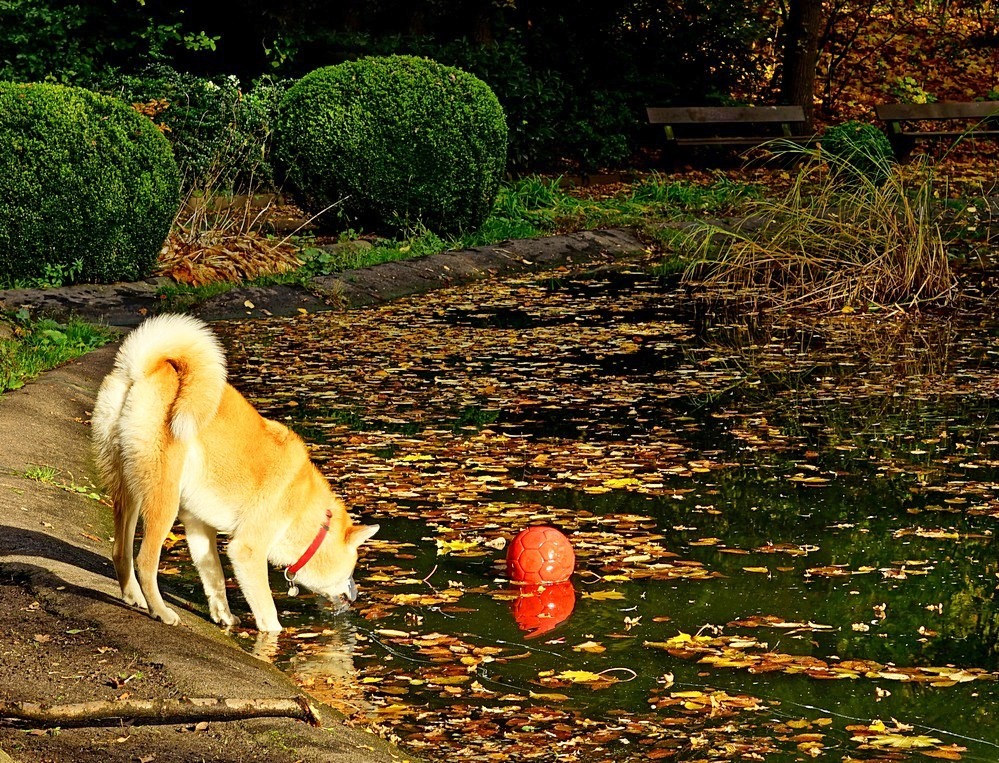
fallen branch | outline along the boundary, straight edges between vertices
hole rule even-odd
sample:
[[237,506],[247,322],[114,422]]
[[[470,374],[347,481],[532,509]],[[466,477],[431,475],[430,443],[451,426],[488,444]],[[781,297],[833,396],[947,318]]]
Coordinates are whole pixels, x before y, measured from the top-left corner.
[[40,725],[66,726],[71,725],[99,725],[126,720],[158,724],[182,724],[212,721],[231,721],[267,717],[285,717],[297,719],[315,726],[322,725],[316,710],[303,696],[292,698],[193,698],[145,700],[137,699],[86,702],[73,704],[51,705],[29,702],[0,702],[0,720],[24,721]]

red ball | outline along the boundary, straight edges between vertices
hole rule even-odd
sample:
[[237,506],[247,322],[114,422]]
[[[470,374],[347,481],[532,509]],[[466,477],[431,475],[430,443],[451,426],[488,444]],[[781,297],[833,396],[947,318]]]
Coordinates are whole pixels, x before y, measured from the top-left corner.
[[507,555],[507,570],[509,578],[513,581],[531,583],[556,583],[568,580],[574,570],[575,554],[567,537],[554,528],[545,526],[534,526],[521,531],[511,543]]
[[551,631],[559,624],[567,619],[573,611],[575,602],[575,592],[571,582],[567,581],[548,585],[521,588],[518,598],[512,602],[512,610],[514,618],[521,630],[528,632],[525,638],[533,638]]

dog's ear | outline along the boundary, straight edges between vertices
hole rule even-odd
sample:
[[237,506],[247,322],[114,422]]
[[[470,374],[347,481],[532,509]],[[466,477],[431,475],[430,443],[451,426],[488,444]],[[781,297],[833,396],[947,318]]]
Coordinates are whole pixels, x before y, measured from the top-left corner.
[[347,543],[352,544],[355,548],[359,546],[365,541],[371,538],[379,529],[379,525],[353,525],[347,530],[346,539]]

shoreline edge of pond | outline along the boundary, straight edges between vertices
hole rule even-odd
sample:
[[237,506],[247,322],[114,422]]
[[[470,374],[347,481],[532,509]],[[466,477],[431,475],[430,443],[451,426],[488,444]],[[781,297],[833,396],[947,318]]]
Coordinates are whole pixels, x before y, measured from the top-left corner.
[[[329,276],[314,277],[307,285],[241,286],[196,304],[188,312],[209,321],[291,316],[295,314],[364,307],[449,286],[455,286],[483,279],[550,270],[569,265],[610,263],[624,256],[646,253],[646,247],[632,230],[606,228],[535,239],[510,240],[491,245],[380,264]],[[60,319],[76,316],[85,320],[123,328],[134,327],[145,318],[164,310],[160,292],[167,279],[152,279],[133,283],[87,284],[51,289],[24,289],[0,291],[0,310],[15,311],[24,308],[30,313]]]

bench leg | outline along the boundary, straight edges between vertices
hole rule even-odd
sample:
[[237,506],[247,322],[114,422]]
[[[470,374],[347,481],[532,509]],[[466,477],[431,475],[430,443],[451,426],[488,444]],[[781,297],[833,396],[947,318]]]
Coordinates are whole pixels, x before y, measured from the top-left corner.
[[915,141],[912,137],[905,134],[901,129],[898,123],[892,123],[887,136],[892,147],[896,159],[900,162],[904,162],[910,155],[915,145]]

